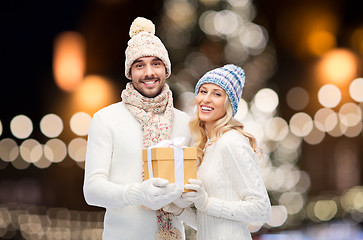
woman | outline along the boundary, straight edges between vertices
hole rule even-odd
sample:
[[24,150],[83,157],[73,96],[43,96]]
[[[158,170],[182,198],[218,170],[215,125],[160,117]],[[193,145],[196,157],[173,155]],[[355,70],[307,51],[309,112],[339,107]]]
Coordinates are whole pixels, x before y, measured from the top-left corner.
[[[270,218],[271,207],[267,192],[259,172],[257,161],[261,153],[257,147],[254,137],[243,130],[244,126],[233,118],[237,111],[245,79],[244,72],[240,67],[229,64],[206,73],[198,82],[195,89],[197,110],[189,125],[192,135],[196,141],[199,162],[198,171],[198,179],[190,179],[185,188],[195,191],[183,193],[181,198],[173,205],[166,206],[167,210],[174,213],[180,220],[197,229],[197,240],[213,240],[252,239],[248,227],[248,223],[266,221]],[[174,205],[182,206],[182,200],[194,203],[195,208],[180,208]]]

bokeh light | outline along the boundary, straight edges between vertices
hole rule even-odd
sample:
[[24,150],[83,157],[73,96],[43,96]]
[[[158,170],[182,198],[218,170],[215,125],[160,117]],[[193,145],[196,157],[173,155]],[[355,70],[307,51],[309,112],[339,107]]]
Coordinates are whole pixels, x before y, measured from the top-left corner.
[[215,29],[214,20],[215,17],[217,13],[216,11],[209,10],[211,11],[206,11],[200,16],[199,21],[199,25],[202,31],[208,35],[215,35],[217,34],[217,30]]
[[239,16],[233,12],[229,10],[223,10],[221,11],[216,13],[214,17],[214,27],[219,35],[230,35],[235,33],[240,21],[241,21]]
[[88,134],[88,130],[92,119],[90,115],[84,112],[80,112],[76,113],[71,117],[70,124],[71,129],[73,132],[74,133],[79,136],[84,136]]
[[241,99],[238,105],[238,110],[235,116],[234,117],[240,121],[243,122],[243,121],[247,115],[248,114],[248,110],[249,110],[247,102],[243,99]]
[[68,151],[69,155],[74,161],[79,162],[84,162],[85,160],[87,144],[87,142],[85,139],[81,138],[75,138],[69,143],[68,147]]
[[24,115],[18,115],[13,118],[10,123],[10,127],[12,134],[16,137],[20,139],[24,139],[30,136],[30,135],[33,131],[33,124],[30,118]]
[[14,139],[9,138],[5,138],[0,141],[0,157],[3,161],[8,162],[14,161],[19,155],[19,149],[17,144]]
[[358,61],[354,53],[349,50],[345,49],[334,49],[325,54],[322,58],[320,62],[317,67],[318,74],[318,78],[322,80],[324,83],[329,84],[328,83],[337,85],[338,86],[345,86],[349,83],[356,77],[358,69]]
[[357,105],[354,103],[344,103],[346,104],[342,105],[340,109],[338,114],[340,122],[344,125],[348,127],[351,127],[357,125],[362,119],[362,112],[358,105]]
[[26,139],[20,146],[20,154],[23,160],[27,162],[32,163],[37,161],[42,157],[43,153],[43,149],[39,142],[34,139]]
[[362,133],[363,124],[362,122],[358,122],[358,124],[354,126],[348,127],[347,128],[344,132],[344,135],[351,138],[356,137],[361,133]]
[[240,28],[239,33],[239,38],[242,44],[246,47],[250,49],[249,53],[253,55],[255,55],[259,54],[264,50],[266,46],[268,41],[266,31],[265,29],[258,25],[253,23],[246,23]]
[[349,92],[352,99],[358,102],[363,102],[363,78],[358,78],[354,80],[353,80],[350,85],[349,88]]
[[333,108],[337,106],[340,103],[342,96],[340,89],[336,86],[332,84],[326,84],[319,89],[318,96],[319,103],[323,106],[329,108]]
[[168,9],[166,12],[167,16],[180,28],[184,29],[187,28],[191,28],[196,22],[196,15],[195,10],[196,8],[195,3],[194,5],[192,1],[165,1],[164,6],[164,8]]
[[316,202],[314,206],[314,211],[315,215],[319,220],[324,221],[328,221],[332,219],[336,214],[338,209],[337,210],[337,205],[335,201],[331,200],[320,200]]
[[313,123],[312,119],[308,114],[301,112],[294,114],[290,120],[289,125],[290,125],[290,129],[292,133],[299,137],[303,137],[306,136],[312,131],[313,127]]
[[50,138],[58,137],[61,133],[63,130],[63,124],[62,120],[58,115],[54,114],[47,114],[41,119],[40,124],[40,129],[42,133],[46,136]]
[[333,130],[337,125],[338,123],[338,117],[336,112],[329,108],[321,108],[315,113],[314,118],[314,123],[315,127],[321,131],[325,131],[325,132]]
[[266,123],[265,128],[266,136],[270,139],[276,141],[280,141],[284,139],[286,137],[289,132],[289,130],[287,122],[283,119],[279,117],[275,117],[271,119]]
[[308,105],[309,101],[309,95],[307,91],[303,88],[299,87],[294,87],[289,90],[286,96],[288,106],[293,109],[296,110],[301,110],[303,109]]
[[284,206],[285,206],[288,214],[295,214],[302,210],[302,209],[304,205],[304,200],[301,194],[296,192],[286,192],[282,193],[279,199],[279,203]]
[[303,138],[305,142],[310,143],[308,144],[314,145],[318,144],[322,142],[325,136],[325,132],[321,130],[314,126],[310,133]]
[[76,32],[69,31],[61,33],[55,38],[54,45],[53,66],[53,70],[56,83],[59,88],[65,91],[74,91],[79,85],[83,79],[84,74],[85,70],[85,39],[81,34]]
[[353,33],[352,32],[351,41],[351,45],[353,49],[354,49],[361,54],[363,54],[363,28],[361,27],[356,29],[355,29]]
[[260,90],[256,93],[256,94],[254,98],[256,107],[262,112],[266,113],[270,113],[276,110],[277,107],[279,103],[279,101],[277,93],[271,89],[265,88]]
[[67,148],[64,142],[59,139],[49,139],[44,146],[44,154],[47,159],[51,162],[57,163],[63,161],[65,158],[67,154]]
[[275,205],[271,207],[271,217],[268,221],[267,224],[273,227],[278,227],[284,224],[287,219],[288,215],[286,207],[282,205]]
[[288,134],[280,143],[284,148],[289,149],[291,150],[296,151],[301,143],[302,139],[291,132],[288,133]]
[[307,43],[311,53],[315,55],[320,56],[324,54],[330,50],[336,47],[336,39],[334,35],[330,32],[322,30],[312,31],[308,36],[308,41]]
[[101,108],[106,106],[112,103],[115,98],[114,90],[110,82],[105,78],[101,76],[95,75],[86,76],[75,93],[74,98],[74,105],[86,112],[93,113]]
[[15,168],[19,170],[23,170],[28,168],[30,166],[31,162],[26,161],[19,155],[17,158],[12,161],[11,160],[11,165]]
[[352,188],[347,190],[342,194],[341,203],[343,208],[348,211],[358,211],[363,212],[363,200],[362,202],[363,196],[363,186],[356,186]]
[[338,122],[337,124],[333,129],[328,131],[328,134],[334,137],[339,137],[343,135],[346,131],[349,128],[343,124],[339,121],[339,120],[338,118]]
[[[233,6],[237,8],[240,8],[245,7],[252,2],[250,1],[252,0],[227,0],[227,2],[231,4]],[[214,1],[218,1],[220,0],[216,0]]]

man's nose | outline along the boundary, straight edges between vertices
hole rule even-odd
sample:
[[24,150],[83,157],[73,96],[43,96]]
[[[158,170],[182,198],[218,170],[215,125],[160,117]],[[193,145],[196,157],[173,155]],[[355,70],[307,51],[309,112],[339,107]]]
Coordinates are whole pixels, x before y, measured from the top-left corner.
[[147,77],[153,77],[154,75],[154,68],[150,65],[146,65],[146,68],[145,73]]

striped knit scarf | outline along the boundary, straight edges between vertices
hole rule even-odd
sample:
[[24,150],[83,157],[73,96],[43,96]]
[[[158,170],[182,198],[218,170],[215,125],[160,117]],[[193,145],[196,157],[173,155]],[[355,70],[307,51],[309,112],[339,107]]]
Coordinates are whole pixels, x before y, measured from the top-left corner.
[[[143,142],[143,147],[146,148],[156,144],[162,140],[169,139],[171,134],[171,130],[173,125],[173,104],[172,93],[167,84],[165,84],[160,94],[153,98],[148,98],[142,95],[135,89],[131,82],[126,85],[126,89],[122,91],[121,97],[127,108],[140,123],[144,131]],[[157,209],[157,219],[159,227],[159,230],[156,237],[157,240],[178,239],[182,240],[182,235],[178,229],[172,227],[172,221],[171,214]],[[144,176],[143,171],[141,176]]]

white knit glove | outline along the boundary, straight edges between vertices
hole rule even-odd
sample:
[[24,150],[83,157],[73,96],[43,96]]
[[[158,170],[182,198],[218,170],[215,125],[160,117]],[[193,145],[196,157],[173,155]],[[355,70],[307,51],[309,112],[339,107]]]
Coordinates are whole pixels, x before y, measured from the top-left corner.
[[180,196],[180,197],[171,203],[175,204],[177,207],[181,208],[185,208],[190,206],[194,203],[192,202],[187,200]]
[[205,211],[206,211],[208,200],[208,195],[205,190],[201,181],[197,179],[190,179],[189,182],[191,184],[187,184],[183,187],[190,190],[194,190],[195,191],[186,192],[181,195],[184,200],[193,202],[195,207],[199,210],[204,212]]
[[158,178],[152,178],[140,183],[135,183],[130,186],[127,195],[130,204],[135,205],[143,205],[153,210],[157,210],[170,203],[180,197],[183,191],[182,187],[175,184],[176,183],[169,184],[169,181],[164,179]]
[[180,215],[183,212],[184,208],[181,208],[177,206],[173,203],[168,203],[170,204],[165,205],[163,208],[164,211],[174,214],[176,216]]

